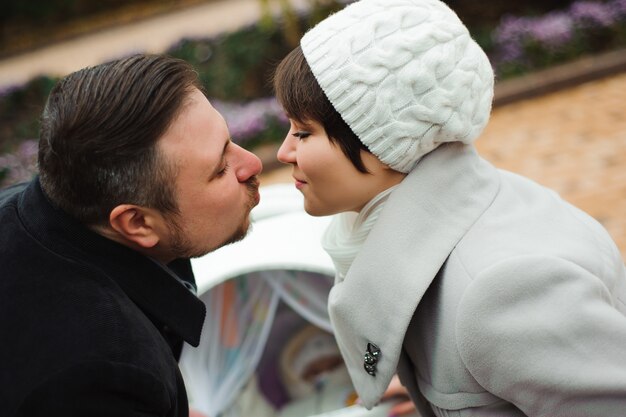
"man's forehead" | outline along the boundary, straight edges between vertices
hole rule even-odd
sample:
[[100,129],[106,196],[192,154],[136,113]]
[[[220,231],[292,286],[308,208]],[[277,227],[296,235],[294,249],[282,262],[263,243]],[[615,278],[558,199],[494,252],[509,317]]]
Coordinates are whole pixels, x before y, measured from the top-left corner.
[[166,133],[160,139],[158,144],[164,154],[175,159],[177,164],[182,165],[199,161],[211,171],[221,164],[222,157],[226,146],[230,140],[229,133],[223,117],[209,102],[202,92],[196,89],[189,96],[188,102],[176,120],[172,124]]

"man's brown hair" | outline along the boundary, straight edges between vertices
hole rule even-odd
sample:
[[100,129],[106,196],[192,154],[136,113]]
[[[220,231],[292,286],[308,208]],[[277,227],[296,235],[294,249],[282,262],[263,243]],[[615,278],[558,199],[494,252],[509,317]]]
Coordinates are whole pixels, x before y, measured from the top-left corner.
[[200,88],[196,72],[187,62],[162,55],[137,55],[77,71],[60,80],[50,93],[42,117],[38,161],[42,188],[52,203],[85,224],[106,226],[111,209],[120,204],[133,204],[153,208],[166,214],[177,213],[174,186],[176,166],[159,153],[157,142],[180,113],[194,87]]

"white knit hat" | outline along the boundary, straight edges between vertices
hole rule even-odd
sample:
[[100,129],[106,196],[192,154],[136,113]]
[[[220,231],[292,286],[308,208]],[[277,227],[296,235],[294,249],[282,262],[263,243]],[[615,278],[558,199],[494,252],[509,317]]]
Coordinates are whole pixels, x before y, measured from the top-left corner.
[[359,0],[327,18],[306,33],[301,41],[303,53],[316,79],[334,107],[367,148],[383,162],[398,171],[406,173],[412,170],[421,157],[442,143],[456,141],[470,143],[482,132],[489,118],[493,93],[494,76],[488,58],[471,37],[467,29],[454,12],[441,0]]

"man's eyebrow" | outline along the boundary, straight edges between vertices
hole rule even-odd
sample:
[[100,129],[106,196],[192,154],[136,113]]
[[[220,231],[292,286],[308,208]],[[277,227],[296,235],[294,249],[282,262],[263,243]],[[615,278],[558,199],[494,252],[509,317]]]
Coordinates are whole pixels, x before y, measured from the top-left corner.
[[228,139],[225,143],[222,150],[221,156],[219,162],[215,167],[210,177],[211,178],[212,178],[216,177],[219,172],[223,167],[226,151],[226,149],[231,142],[231,139]]

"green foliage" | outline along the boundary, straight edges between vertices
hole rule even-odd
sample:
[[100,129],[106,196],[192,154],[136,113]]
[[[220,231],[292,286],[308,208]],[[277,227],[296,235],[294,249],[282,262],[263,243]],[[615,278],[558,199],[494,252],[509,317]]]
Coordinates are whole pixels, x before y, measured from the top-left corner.
[[[304,16],[295,14],[292,8],[284,6],[285,14],[272,19],[267,13],[259,24],[247,27],[235,32],[222,35],[216,38],[196,39],[185,39],[170,48],[166,53],[188,61],[198,70],[202,84],[209,96],[224,100],[236,100],[243,101],[261,97],[266,97],[272,95],[271,78],[274,68],[287,53],[297,44],[301,34],[334,11],[338,10],[342,7],[336,0],[312,0],[311,12]],[[294,33],[298,34],[294,43]]]
[[282,140],[285,136],[289,126],[287,125],[276,118],[267,118],[266,120],[266,125],[264,129],[260,131],[255,135],[249,138],[244,143],[240,144],[245,148],[251,150],[261,145],[268,144],[275,144],[278,140]]
[[0,94],[0,152],[5,152],[13,148],[23,140],[37,138],[39,130],[39,120],[47,98],[57,79],[45,76],[41,76],[34,79],[22,87],[7,91]]
[[227,100],[244,100],[271,95],[270,79],[273,68],[291,48],[286,43],[278,27],[264,28],[260,26],[251,26],[239,31],[212,39],[184,40],[167,51],[170,55],[184,59],[191,63],[199,72],[201,81],[208,95],[212,97]]
[[198,70],[202,84],[209,96],[229,100],[238,99],[243,100],[270,95],[271,90],[268,82],[271,75],[272,65],[280,60],[288,51],[278,30],[264,30],[257,26],[252,26],[237,32],[213,39],[184,40],[166,52],[169,54],[187,60]]

